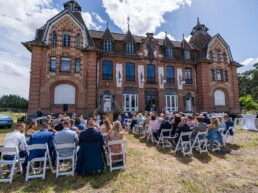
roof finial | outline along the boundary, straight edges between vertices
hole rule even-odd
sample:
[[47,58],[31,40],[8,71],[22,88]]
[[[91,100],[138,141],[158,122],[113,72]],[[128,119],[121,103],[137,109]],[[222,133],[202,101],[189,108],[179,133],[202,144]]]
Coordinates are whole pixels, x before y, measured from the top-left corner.
[[183,41],[185,38],[184,37],[184,33],[183,36]]
[[107,20],[107,28],[109,28],[109,24]]
[[197,25],[200,25],[199,18],[198,16],[197,19]]
[[127,18],[128,30],[129,32],[130,30],[130,17],[128,16]]
[[167,31],[165,31],[165,38],[167,38]]

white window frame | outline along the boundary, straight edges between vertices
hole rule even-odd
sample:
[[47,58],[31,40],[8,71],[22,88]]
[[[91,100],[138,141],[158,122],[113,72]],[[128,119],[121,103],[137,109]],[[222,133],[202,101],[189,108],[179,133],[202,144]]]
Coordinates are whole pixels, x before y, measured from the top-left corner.
[[126,53],[129,54],[133,54],[134,52],[134,44],[132,43],[126,43]]
[[221,90],[216,90],[214,93],[214,100],[215,106],[225,106],[226,104],[225,96],[225,92]]
[[178,95],[165,95],[165,105],[166,111],[173,112],[177,112],[178,110]]
[[65,104],[74,105],[75,103],[76,90],[75,87],[69,84],[60,84],[56,86],[54,90],[54,104],[56,105]]
[[191,58],[190,55],[190,50],[184,50],[184,58],[185,60],[189,60]]
[[112,51],[112,41],[110,40],[104,40],[104,51]]
[[[123,94],[123,111],[126,112],[138,112],[138,94]],[[135,104],[136,105],[132,106],[132,101],[133,97],[135,100]],[[128,104],[125,102],[127,102],[126,100],[128,96],[129,101],[128,99]]]
[[78,35],[76,37],[76,48],[81,48],[81,37],[82,36]]

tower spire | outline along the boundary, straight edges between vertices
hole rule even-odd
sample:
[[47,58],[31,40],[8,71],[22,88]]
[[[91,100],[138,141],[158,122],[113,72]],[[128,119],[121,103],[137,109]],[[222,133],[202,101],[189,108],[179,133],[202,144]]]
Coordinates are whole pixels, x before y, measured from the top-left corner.
[[128,15],[127,19],[128,31],[130,31],[130,17]]
[[200,25],[199,18],[198,16],[197,19],[197,25]]

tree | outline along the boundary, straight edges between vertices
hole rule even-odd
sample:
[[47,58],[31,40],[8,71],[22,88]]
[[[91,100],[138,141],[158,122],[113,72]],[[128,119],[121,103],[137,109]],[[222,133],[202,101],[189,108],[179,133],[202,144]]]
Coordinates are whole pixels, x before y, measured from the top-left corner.
[[17,95],[3,95],[0,99],[0,108],[10,108],[27,109],[28,107],[28,100],[24,98]]

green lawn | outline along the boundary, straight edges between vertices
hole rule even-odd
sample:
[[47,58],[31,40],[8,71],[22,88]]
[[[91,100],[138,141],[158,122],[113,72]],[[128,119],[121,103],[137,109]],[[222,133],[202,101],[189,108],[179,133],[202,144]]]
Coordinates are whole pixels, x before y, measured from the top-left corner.
[[[222,149],[220,153],[208,153],[200,154],[194,150],[194,157],[183,157],[181,153],[174,154],[174,151],[170,149],[163,149],[152,144],[141,137],[139,138],[127,133],[125,135],[127,142],[126,146],[127,156],[127,166],[126,170],[113,172],[106,171],[101,174],[96,174],[85,177],[76,176],[74,177],[59,177],[57,180],[54,175],[49,170],[45,180],[39,179],[31,180],[25,183],[25,175],[15,175],[13,184],[5,183],[0,184],[0,192],[94,192],[128,192],[132,193],[141,192],[166,192],[170,193],[175,192],[230,192],[234,193],[243,192],[258,192],[258,133],[254,132],[241,130],[236,132],[235,138],[237,143],[236,145],[228,145]],[[0,144],[5,134],[12,130],[9,129],[0,129]]]

